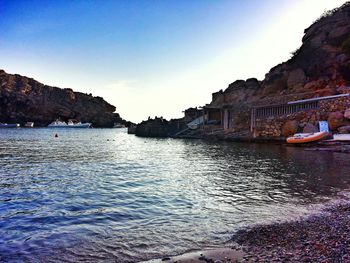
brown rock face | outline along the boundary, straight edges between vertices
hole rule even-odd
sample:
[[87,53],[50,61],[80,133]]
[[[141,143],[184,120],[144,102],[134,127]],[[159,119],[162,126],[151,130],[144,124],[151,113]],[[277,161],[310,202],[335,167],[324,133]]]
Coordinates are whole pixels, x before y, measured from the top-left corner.
[[338,128],[339,133],[345,134],[350,133],[350,127],[348,124],[347,126],[343,126]]
[[144,121],[137,125],[136,130],[135,132],[136,136],[145,137],[167,137],[169,134],[169,126],[168,121],[162,118],[157,118],[153,119],[150,119],[146,121]]
[[285,138],[286,137],[296,134],[294,133],[297,133],[299,124],[298,121],[292,120],[294,121],[287,121],[282,127],[282,134]]
[[38,82],[33,79],[18,75],[7,74],[4,70],[0,70],[0,122],[9,122],[24,123],[28,121],[34,121],[36,126],[45,126],[58,118],[63,120],[72,119],[76,119],[83,122],[91,122],[94,127],[112,127],[115,122],[125,122],[120,118],[119,114],[115,113],[116,108],[112,105],[108,103],[100,97],[96,97],[78,92],[74,92],[70,89],[62,89],[55,87],[48,86]]
[[344,118],[349,119],[350,119],[350,109],[346,109],[344,113]]
[[[267,106],[284,104],[293,101],[341,94],[350,93],[350,1],[342,6],[324,14],[316,21],[304,31],[304,35],[301,47],[292,53],[292,57],[287,61],[272,67],[263,80],[259,81],[255,79],[241,80],[237,80],[232,83],[224,90],[214,93],[211,103],[207,107],[208,109],[213,108],[220,109],[229,109],[233,112],[232,115],[243,115],[242,110],[235,109],[247,109],[248,114],[252,107]],[[247,118],[237,119],[232,120],[232,126],[240,131],[249,130],[251,124],[246,121],[250,117],[246,114]],[[287,123],[282,132],[282,136],[288,136],[295,133],[298,129],[294,123]],[[277,136],[278,132],[274,132],[273,128],[265,126],[258,136]],[[330,107],[321,112],[317,120],[325,120],[330,112],[345,109],[337,109]],[[332,116],[330,128],[335,129],[344,124],[341,122],[340,118]],[[300,121],[302,128],[307,122],[316,123],[316,116],[314,120],[306,118]],[[316,130],[310,126],[306,129]],[[281,130],[279,123],[277,130]]]
[[343,125],[344,125],[344,118],[342,112],[338,111],[337,112],[333,112],[329,114],[328,121],[329,127],[331,130],[335,130],[339,127]]
[[236,105],[243,103],[253,106],[286,103],[290,101],[350,92],[350,73],[350,1],[342,6],[324,15],[304,31],[305,34],[302,40],[302,46],[294,52],[292,57],[287,61],[275,66],[267,73],[261,82],[255,79],[241,80],[237,80],[230,84],[226,90],[215,93],[210,106]]
[[297,90],[303,88],[306,78],[304,71],[300,68],[299,68],[289,72],[287,82],[288,89],[292,89]]

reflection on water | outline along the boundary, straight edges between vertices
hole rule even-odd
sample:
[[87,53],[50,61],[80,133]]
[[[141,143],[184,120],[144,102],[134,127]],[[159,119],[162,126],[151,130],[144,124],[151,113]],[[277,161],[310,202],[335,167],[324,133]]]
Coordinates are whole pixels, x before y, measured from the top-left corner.
[[[210,245],[220,245],[227,241],[235,230],[249,224],[287,218],[307,213],[307,204],[316,203],[331,197],[350,184],[350,166],[347,154],[308,152],[301,149],[270,145],[233,143],[214,143],[192,140],[153,139],[137,138],[117,129],[56,130],[48,129],[24,129],[12,130],[0,129],[0,261],[22,260],[27,261],[105,261],[130,262],[157,257],[166,254],[176,254],[192,249]],[[60,137],[53,138],[57,131]]]

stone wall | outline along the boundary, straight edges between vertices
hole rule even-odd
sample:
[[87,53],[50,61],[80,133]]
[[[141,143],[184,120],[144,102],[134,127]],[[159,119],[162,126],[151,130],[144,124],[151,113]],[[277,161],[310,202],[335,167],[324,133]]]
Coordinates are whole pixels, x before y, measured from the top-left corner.
[[278,116],[272,116],[264,118],[260,118],[256,119],[256,124],[254,134],[255,137],[284,137],[289,136],[297,132],[310,132],[318,130],[318,121],[328,121],[330,130],[335,133],[341,132],[345,128],[342,128],[350,125],[349,117],[347,113],[350,111],[350,97],[340,97],[340,98],[324,100],[319,101],[319,108],[315,109],[302,111],[291,114]]

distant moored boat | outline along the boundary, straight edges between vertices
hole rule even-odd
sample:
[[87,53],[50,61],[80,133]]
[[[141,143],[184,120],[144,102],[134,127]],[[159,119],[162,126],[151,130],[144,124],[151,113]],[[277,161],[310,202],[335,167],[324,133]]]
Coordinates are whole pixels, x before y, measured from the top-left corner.
[[115,123],[113,127],[114,128],[125,128],[126,126],[122,124],[118,123]]
[[91,123],[88,123],[74,122],[70,120],[68,121],[68,125],[66,122],[57,120],[47,126],[47,127],[52,128],[89,128],[91,125]]
[[19,128],[20,126],[20,124],[14,124],[0,123],[0,128]]
[[26,122],[25,127],[28,128],[33,128],[34,126],[34,122]]

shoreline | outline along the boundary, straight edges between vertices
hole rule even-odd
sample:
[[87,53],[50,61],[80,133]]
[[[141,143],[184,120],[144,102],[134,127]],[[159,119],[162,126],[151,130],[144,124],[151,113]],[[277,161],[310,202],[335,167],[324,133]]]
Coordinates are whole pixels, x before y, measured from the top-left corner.
[[198,251],[193,251],[180,255],[145,261],[142,263],[162,263],[160,262],[175,263],[228,262],[322,262],[350,262],[350,199],[339,198],[338,200],[325,204],[320,210],[307,216],[303,216],[295,220],[265,224],[254,225],[238,230],[233,236],[231,240],[233,245],[229,247],[213,248],[205,249]]
[[242,262],[244,253],[241,249],[238,249],[234,247],[224,247],[220,248],[208,248],[201,250],[191,251],[180,255],[168,257],[168,256],[162,258],[149,260],[147,261],[143,261],[140,263],[203,263],[226,262],[235,263]]
[[350,200],[326,205],[322,210],[317,213],[295,221],[265,225],[259,225],[246,229],[240,230],[234,235],[233,240],[242,246],[245,254],[242,262],[341,262],[350,262],[350,226],[349,222],[350,214]]

